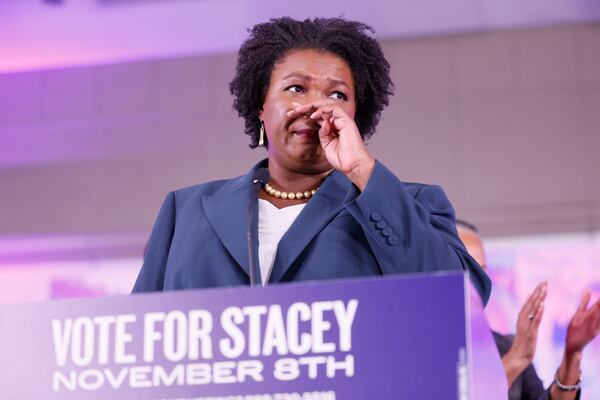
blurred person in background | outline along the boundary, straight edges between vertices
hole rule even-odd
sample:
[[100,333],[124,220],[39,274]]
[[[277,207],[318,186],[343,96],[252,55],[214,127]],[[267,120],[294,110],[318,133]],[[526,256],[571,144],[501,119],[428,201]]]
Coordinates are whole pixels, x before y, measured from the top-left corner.
[[[579,399],[581,394],[581,362],[584,348],[600,333],[600,298],[590,308],[591,290],[586,290],[578,307],[568,325],[562,361],[550,386],[546,390],[532,363],[535,355],[539,327],[544,311],[544,303],[547,293],[547,281],[538,284],[522,306],[517,319],[515,335],[502,335],[492,330],[508,380],[510,400],[527,399],[539,399],[568,400]],[[476,227],[465,221],[457,220],[457,228],[459,236],[469,253],[480,265],[484,270],[487,268],[484,247]]]

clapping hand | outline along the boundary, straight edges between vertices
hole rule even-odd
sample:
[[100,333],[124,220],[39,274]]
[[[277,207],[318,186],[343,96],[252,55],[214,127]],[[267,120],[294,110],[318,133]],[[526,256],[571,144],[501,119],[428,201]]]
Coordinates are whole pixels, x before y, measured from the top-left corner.
[[547,282],[541,282],[534,290],[523,305],[518,316],[516,333],[510,349],[502,358],[502,362],[507,376],[509,387],[514,381],[517,377],[533,360],[536,350],[539,326],[543,315],[544,307],[544,302],[547,292]]
[[588,288],[582,297],[580,304],[573,316],[568,326],[565,347],[565,352],[570,354],[580,352],[600,333],[600,298],[592,306],[588,308],[591,296],[591,292]]

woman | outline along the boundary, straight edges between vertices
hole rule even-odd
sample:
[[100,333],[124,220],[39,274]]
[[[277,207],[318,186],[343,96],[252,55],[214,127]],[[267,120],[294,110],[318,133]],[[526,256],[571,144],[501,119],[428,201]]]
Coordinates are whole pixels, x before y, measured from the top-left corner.
[[161,209],[147,248],[142,268],[133,292],[241,285],[249,284],[249,258],[246,238],[248,209],[257,201],[253,191],[253,180],[259,170],[266,168],[271,177],[258,199],[258,222],[252,227],[258,235],[258,262],[261,282],[268,283],[445,270],[469,270],[472,281],[486,303],[491,283],[476,262],[468,256],[456,233],[453,209],[440,187],[403,183],[371,155],[363,142],[374,133],[381,113],[392,91],[389,68],[378,43],[366,33],[372,29],[363,24],[336,18],[299,21],[282,18],[255,26],[240,50],[236,74],[230,86],[235,108],[245,120],[245,131],[251,138],[250,147],[266,147],[269,156],[244,176],[228,180],[211,182],[172,192],[167,197]]

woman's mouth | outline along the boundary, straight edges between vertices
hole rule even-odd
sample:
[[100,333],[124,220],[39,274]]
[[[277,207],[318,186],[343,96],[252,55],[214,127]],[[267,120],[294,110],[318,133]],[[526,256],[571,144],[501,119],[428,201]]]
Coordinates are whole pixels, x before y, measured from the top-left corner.
[[316,129],[300,129],[293,132],[297,135],[298,135],[309,138],[310,137],[318,137],[318,130]]

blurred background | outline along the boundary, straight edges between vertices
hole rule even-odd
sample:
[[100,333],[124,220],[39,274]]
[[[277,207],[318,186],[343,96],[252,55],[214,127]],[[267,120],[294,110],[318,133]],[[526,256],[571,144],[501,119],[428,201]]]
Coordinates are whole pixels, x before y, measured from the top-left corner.
[[[343,16],[373,25],[391,66],[396,93],[369,145],[372,152],[402,180],[442,184],[461,218],[478,226],[485,240],[494,290],[487,311],[492,328],[504,333],[513,332],[519,307],[540,280],[549,280],[549,293],[535,362],[540,375],[548,385],[561,358],[566,326],[585,288],[591,287],[596,299],[600,294],[600,2],[596,0],[453,0],[447,3],[432,0],[328,1],[285,2],[273,0],[1,0],[0,5],[0,304],[64,298],[128,294],[139,270],[144,246],[163,198],[171,190],[208,180],[241,175],[266,154],[263,150],[250,150],[242,122],[232,110],[228,84],[234,74],[236,52],[251,26],[272,17]],[[600,399],[600,342],[597,338],[587,349],[583,369],[584,400]]]

